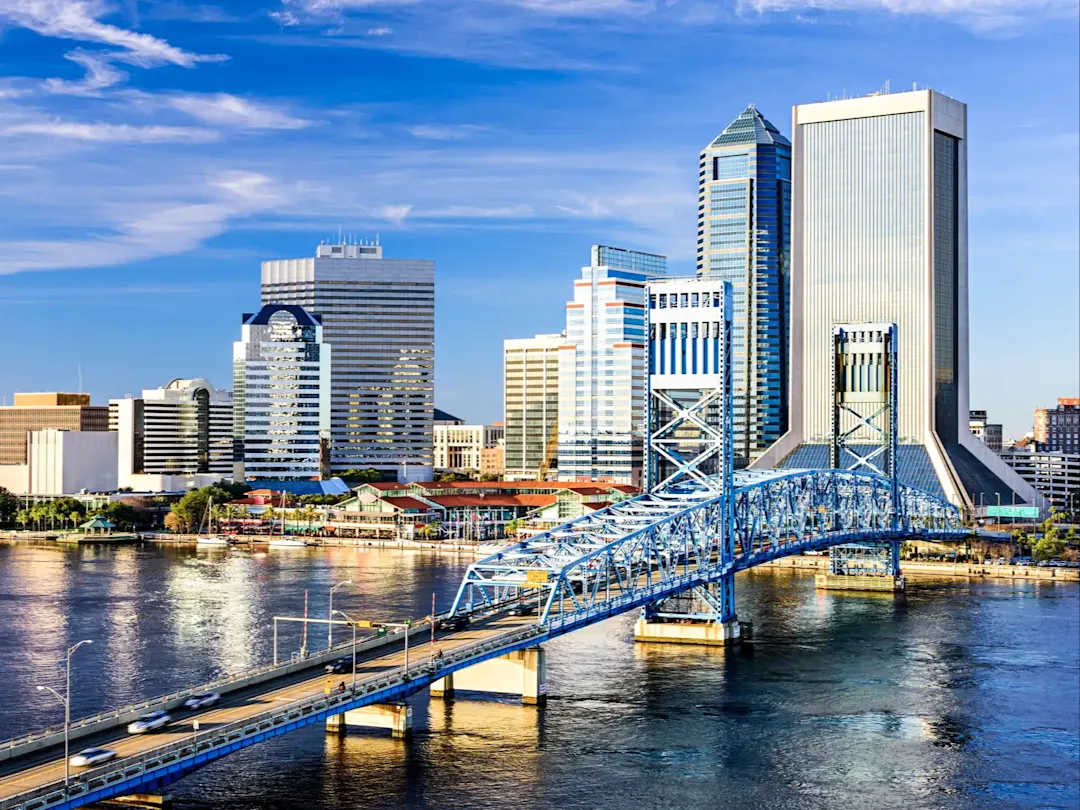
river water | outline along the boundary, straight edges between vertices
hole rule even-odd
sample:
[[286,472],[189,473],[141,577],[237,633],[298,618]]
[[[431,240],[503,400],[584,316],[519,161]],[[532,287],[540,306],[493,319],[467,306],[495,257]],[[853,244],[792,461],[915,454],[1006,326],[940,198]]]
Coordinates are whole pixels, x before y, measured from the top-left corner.
[[[329,736],[315,726],[235,754],[171,786],[176,808],[335,810],[339,808],[577,808],[631,810],[650,808],[1080,808],[1080,589],[1075,584],[916,579],[902,597],[815,592],[812,576],[785,571],[753,571],[737,578],[738,616],[754,623],[753,640],[730,650],[633,643],[633,616],[622,616],[548,643],[548,704],[540,709],[499,700],[446,702],[414,697],[414,735],[407,743],[376,735]],[[266,662],[272,651],[271,616],[302,613],[306,587],[312,616],[326,616],[328,586],[350,579],[335,595],[335,607],[366,618],[387,620],[428,613],[433,592],[444,610],[470,557],[346,548],[255,553],[163,547],[0,546],[0,740],[62,720],[62,707],[36,684],[63,687],[59,663],[68,644],[92,638],[74,657],[73,716],[81,716]],[[300,646],[295,628],[280,639],[283,653]],[[326,630],[311,628],[308,647],[324,647]]]

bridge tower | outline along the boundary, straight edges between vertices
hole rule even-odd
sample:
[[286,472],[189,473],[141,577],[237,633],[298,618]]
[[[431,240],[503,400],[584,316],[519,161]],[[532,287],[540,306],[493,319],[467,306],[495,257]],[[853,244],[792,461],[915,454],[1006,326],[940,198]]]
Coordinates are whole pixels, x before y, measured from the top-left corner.
[[[832,334],[831,370],[832,424],[829,448],[831,468],[873,473],[890,478],[891,526],[895,532],[898,525],[897,507],[899,503],[898,477],[897,384],[897,326],[893,323],[835,324]],[[882,578],[891,578],[890,589],[903,586],[899,566],[899,538],[886,543],[835,546],[830,551],[829,576],[819,579],[819,586],[832,582],[825,587],[856,587],[856,577],[871,590],[883,589]]]
[[[699,278],[671,278],[647,283],[647,368],[645,482],[648,493],[671,492],[686,488],[711,490],[724,499],[724,537],[721,546],[724,559],[734,559],[732,526],[733,432],[731,385],[732,284],[722,280]],[[724,645],[739,637],[734,601],[734,574],[729,573],[712,582],[645,607],[634,634],[638,640]]]

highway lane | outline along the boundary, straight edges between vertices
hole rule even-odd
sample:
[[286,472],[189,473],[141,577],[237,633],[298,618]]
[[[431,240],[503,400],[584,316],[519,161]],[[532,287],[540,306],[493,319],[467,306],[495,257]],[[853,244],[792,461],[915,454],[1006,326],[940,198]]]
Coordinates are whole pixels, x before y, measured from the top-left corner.
[[[253,687],[244,694],[225,694],[216,706],[194,711],[172,711],[173,720],[159,731],[140,735],[129,735],[123,727],[94,736],[93,741],[85,738],[72,745],[72,755],[87,747],[105,747],[118,752],[117,762],[122,758],[145,753],[155,748],[193,737],[192,720],[199,719],[200,735],[218,726],[242,720],[269,710],[276,705],[322,694],[329,678],[332,688],[344,681],[347,687],[352,679],[351,673],[328,675],[320,670],[314,670],[301,681],[284,685],[276,681]],[[7,774],[0,778],[0,799],[63,780],[64,764],[62,747],[52,747],[43,752],[37,763],[26,757],[11,762]],[[451,650],[518,629],[535,621],[535,617],[511,617],[503,615],[478,620],[462,631],[436,633],[436,649]],[[357,653],[357,681],[375,678],[404,664],[404,643]],[[426,660],[430,654],[428,636],[410,638],[409,654],[410,664]],[[72,768],[72,780],[76,779],[83,769]]]

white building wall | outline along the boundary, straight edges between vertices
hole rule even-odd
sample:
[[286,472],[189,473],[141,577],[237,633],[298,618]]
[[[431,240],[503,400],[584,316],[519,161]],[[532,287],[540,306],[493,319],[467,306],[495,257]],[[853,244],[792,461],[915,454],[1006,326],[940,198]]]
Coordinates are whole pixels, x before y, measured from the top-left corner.
[[[508,339],[504,341],[504,400],[505,480],[536,480],[544,462],[553,433],[557,430],[559,405],[559,361],[560,349],[566,340],[564,334],[551,334],[522,339]],[[557,466],[557,455],[553,453],[551,467]]]
[[91,492],[111,492],[117,489],[117,434],[110,431],[79,431],[42,430],[30,432],[28,442],[29,494],[42,495],[74,494],[84,489]]

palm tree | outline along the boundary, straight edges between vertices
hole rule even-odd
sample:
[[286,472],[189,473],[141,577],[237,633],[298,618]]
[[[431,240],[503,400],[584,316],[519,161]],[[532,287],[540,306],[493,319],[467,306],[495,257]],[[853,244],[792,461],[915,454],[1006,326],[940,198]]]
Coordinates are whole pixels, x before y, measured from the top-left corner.
[[71,521],[73,529],[77,526],[82,517],[81,513],[76,511],[72,511],[68,516],[68,519]]

